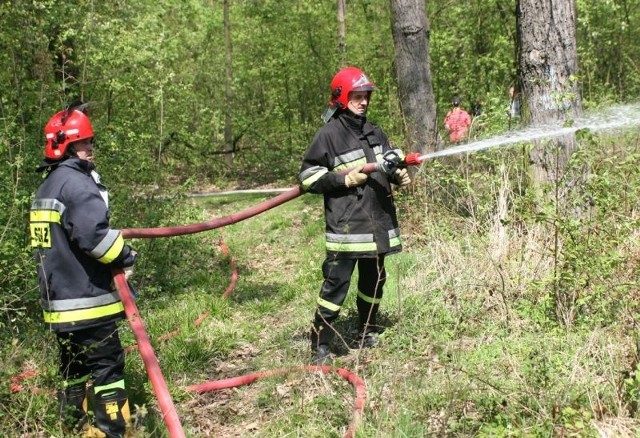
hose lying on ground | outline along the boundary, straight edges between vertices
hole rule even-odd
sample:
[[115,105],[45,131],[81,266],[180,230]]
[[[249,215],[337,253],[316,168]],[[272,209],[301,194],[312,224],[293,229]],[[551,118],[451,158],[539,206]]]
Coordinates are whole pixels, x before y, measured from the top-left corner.
[[[128,319],[137,342],[138,347],[154,391],[157,397],[162,416],[171,438],[180,438],[185,437],[184,432],[154,352],[148,337],[122,270],[114,270],[114,280]],[[206,382],[196,385],[191,385],[186,388],[199,393],[235,387],[250,384],[259,379],[288,373],[296,371],[319,371],[325,373],[335,372],[350,382],[354,388],[356,395],[352,418],[344,438],[351,438],[355,436],[355,431],[362,415],[366,398],[366,388],[363,380],[349,370],[325,366],[303,366],[298,368],[272,370],[215,381]]]
[[[170,397],[156,358],[149,341],[122,271],[116,270],[114,276],[120,297],[124,305],[126,314],[138,343],[139,348],[154,390],[158,399],[163,418],[172,438],[185,436],[183,430]],[[126,238],[145,238],[170,237],[201,232],[232,224],[254,216],[297,197],[305,192],[297,187],[235,214],[220,218],[215,218],[206,222],[179,226],[152,228],[122,229],[122,235]],[[249,384],[260,378],[302,370],[328,373],[334,371],[346,379],[354,386],[356,394],[352,420],[344,438],[353,437],[364,408],[366,397],[366,389],[364,383],[358,376],[347,370],[325,366],[307,366],[297,368],[268,371],[217,381],[206,382],[199,385],[193,385],[188,388],[196,392],[203,392]],[[234,271],[232,281],[223,296],[227,297],[235,285],[238,273]],[[364,173],[370,173],[376,170],[376,163],[370,163],[365,166]],[[228,256],[228,248],[222,243],[222,249]]]

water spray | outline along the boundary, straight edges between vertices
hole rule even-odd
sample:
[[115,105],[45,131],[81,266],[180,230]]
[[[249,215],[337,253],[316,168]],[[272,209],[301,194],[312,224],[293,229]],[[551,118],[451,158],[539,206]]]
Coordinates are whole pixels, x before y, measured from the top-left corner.
[[545,125],[521,130],[437,151],[424,154],[414,153],[408,154],[405,160],[407,165],[418,165],[424,161],[436,158],[473,152],[505,145],[558,137],[574,133],[585,128],[591,131],[603,131],[640,125],[640,105],[634,104],[609,108],[605,111],[591,116],[574,120],[570,126]]

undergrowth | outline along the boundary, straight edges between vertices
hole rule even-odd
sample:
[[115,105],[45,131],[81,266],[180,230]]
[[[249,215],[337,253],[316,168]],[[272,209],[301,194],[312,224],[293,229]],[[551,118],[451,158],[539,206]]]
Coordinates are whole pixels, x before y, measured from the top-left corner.
[[[336,366],[351,370],[366,382],[367,398],[357,437],[633,436],[640,425],[637,410],[640,393],[637,340],[638,193],[640,189],[637,164],[640,145],[637,132],[613,137],[581,136],[581,152],[574,155],[570,168],[584,175],[572,198],[586,212],[577,220],[559,215],[553,199],[532,199],[526,176],[525,145],[426,163],[415,176],[411,187],[396,194],[405,251],[388,259],[388,280],[381,310],[384,329],[378,349],[355,350],[352,343],[356,326],[355,293],[350,293],[337,324]],[[196,235],[132,242],[141,254],[133,279],[140,292],[136,300],[187,436],[342,437],[352,418],[354,388],[338,375],[296,372],[258,380],[252,385],[197,395],[185,389],[188,385],[274,369],[299,367],[310,360],[308,335],[321,278],[320,267],[324,256],[322,197],[307,194],[243,222]],[[6,383],[21,372],[35,370],[37,374],[20,382],[24,389],[12,392],[7,384],[0,389],[0,436],[63,436],[55,415],[55,350],[52,338],[39,327],[37,305],[24,304],[13,313],[18,320],[6,319],[2,323],[14,327],[3,335],[1,376]],[[161,225],[201,221],[233,213],[256,204],[270,195],[202,198],[171,197],[125,209],[122,202],[114,206],[119,224]],[[141,358],[134,350],[127,355],[127,383],[142,426],[137,436],[167,437]],[[240,278],[230,297],[223,298],[234,266]],[[127,347],[136,342],[125,323],[121,335]],[[221,240],[229,247],[232,260],[220,250]],[[178,331],[166,340],[161,335]]]

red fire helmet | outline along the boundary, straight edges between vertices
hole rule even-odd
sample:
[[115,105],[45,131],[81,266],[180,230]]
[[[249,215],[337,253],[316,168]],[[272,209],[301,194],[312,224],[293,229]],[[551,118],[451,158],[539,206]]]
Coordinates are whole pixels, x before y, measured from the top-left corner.
[[85,113],[75,108],[71,108],[57,113],[49,120],[44,129],[46,141],[45,150],[45,157],[54,160],[58,160],[64,157],[70,143],[93,137],[94,133],[89,119]]
[[372,91],[376,90],[375,84],[369,80],[363,71],[355,67],[347,67],[340,70],[333,78],[331,84],[331,96],[329,106],[338,109],[345,109],[348,105],[348,97],[350,92],[355,91]]

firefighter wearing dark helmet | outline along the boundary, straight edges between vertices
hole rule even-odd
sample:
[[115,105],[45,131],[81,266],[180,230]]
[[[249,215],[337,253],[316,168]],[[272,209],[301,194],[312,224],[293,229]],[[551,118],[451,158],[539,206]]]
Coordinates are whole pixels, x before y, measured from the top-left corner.
[[390,183],[402,186],[411,183],[406,169],[388,167],[385,172],[377,171],[368,175],[362,172],[364,164],[381,162],[389,153],[402,158],[402,152],[391,147],[382,129],[368,121],[366,115],[371,95],[376,88],[360,68],[348,67],[339,71],[332,80],[329,106],[323,117],[326,124],[318,130],[303,158],[299,178],[303,190],[324,195],[326,257],[322,267],[324,280],[318,297],[311,336],[312,364],[323,364],[330,360],[330,344],[334,335],[333,323],[339,315],[348,291],[353,272],[358,265],[358,293],[356,302],[359,319],[358,346],[371,347],[377,345],[379,329],[376,318],[386,278],[385,256],[401,251],[399,228]]
[[[46,140],[44,160],[37,171],[45,171],[45,178],[37,192],[30,211],[30,231],[38,272],[45,327],[55,334],[59,347],[59,373],[62,383],[58,392],[59,412],[66,428],[78,432],[81,428],[86,436],[123,437],[130,414],[124,379],[124,352],[119,339],[116,322],[124,317],[124,310],[116,291],[112,287],[112,267],[125,268],[134,265],[136,254],[124,241],[120,231],[110,227],[109,219],[108,194],[95,170],[93,155],[93,128],[82,106],[61,111],[51,117],[44,130]],[[87,424],[87,390],[89,381],[93,382],[90,397],[93,403],[94,426]]]

